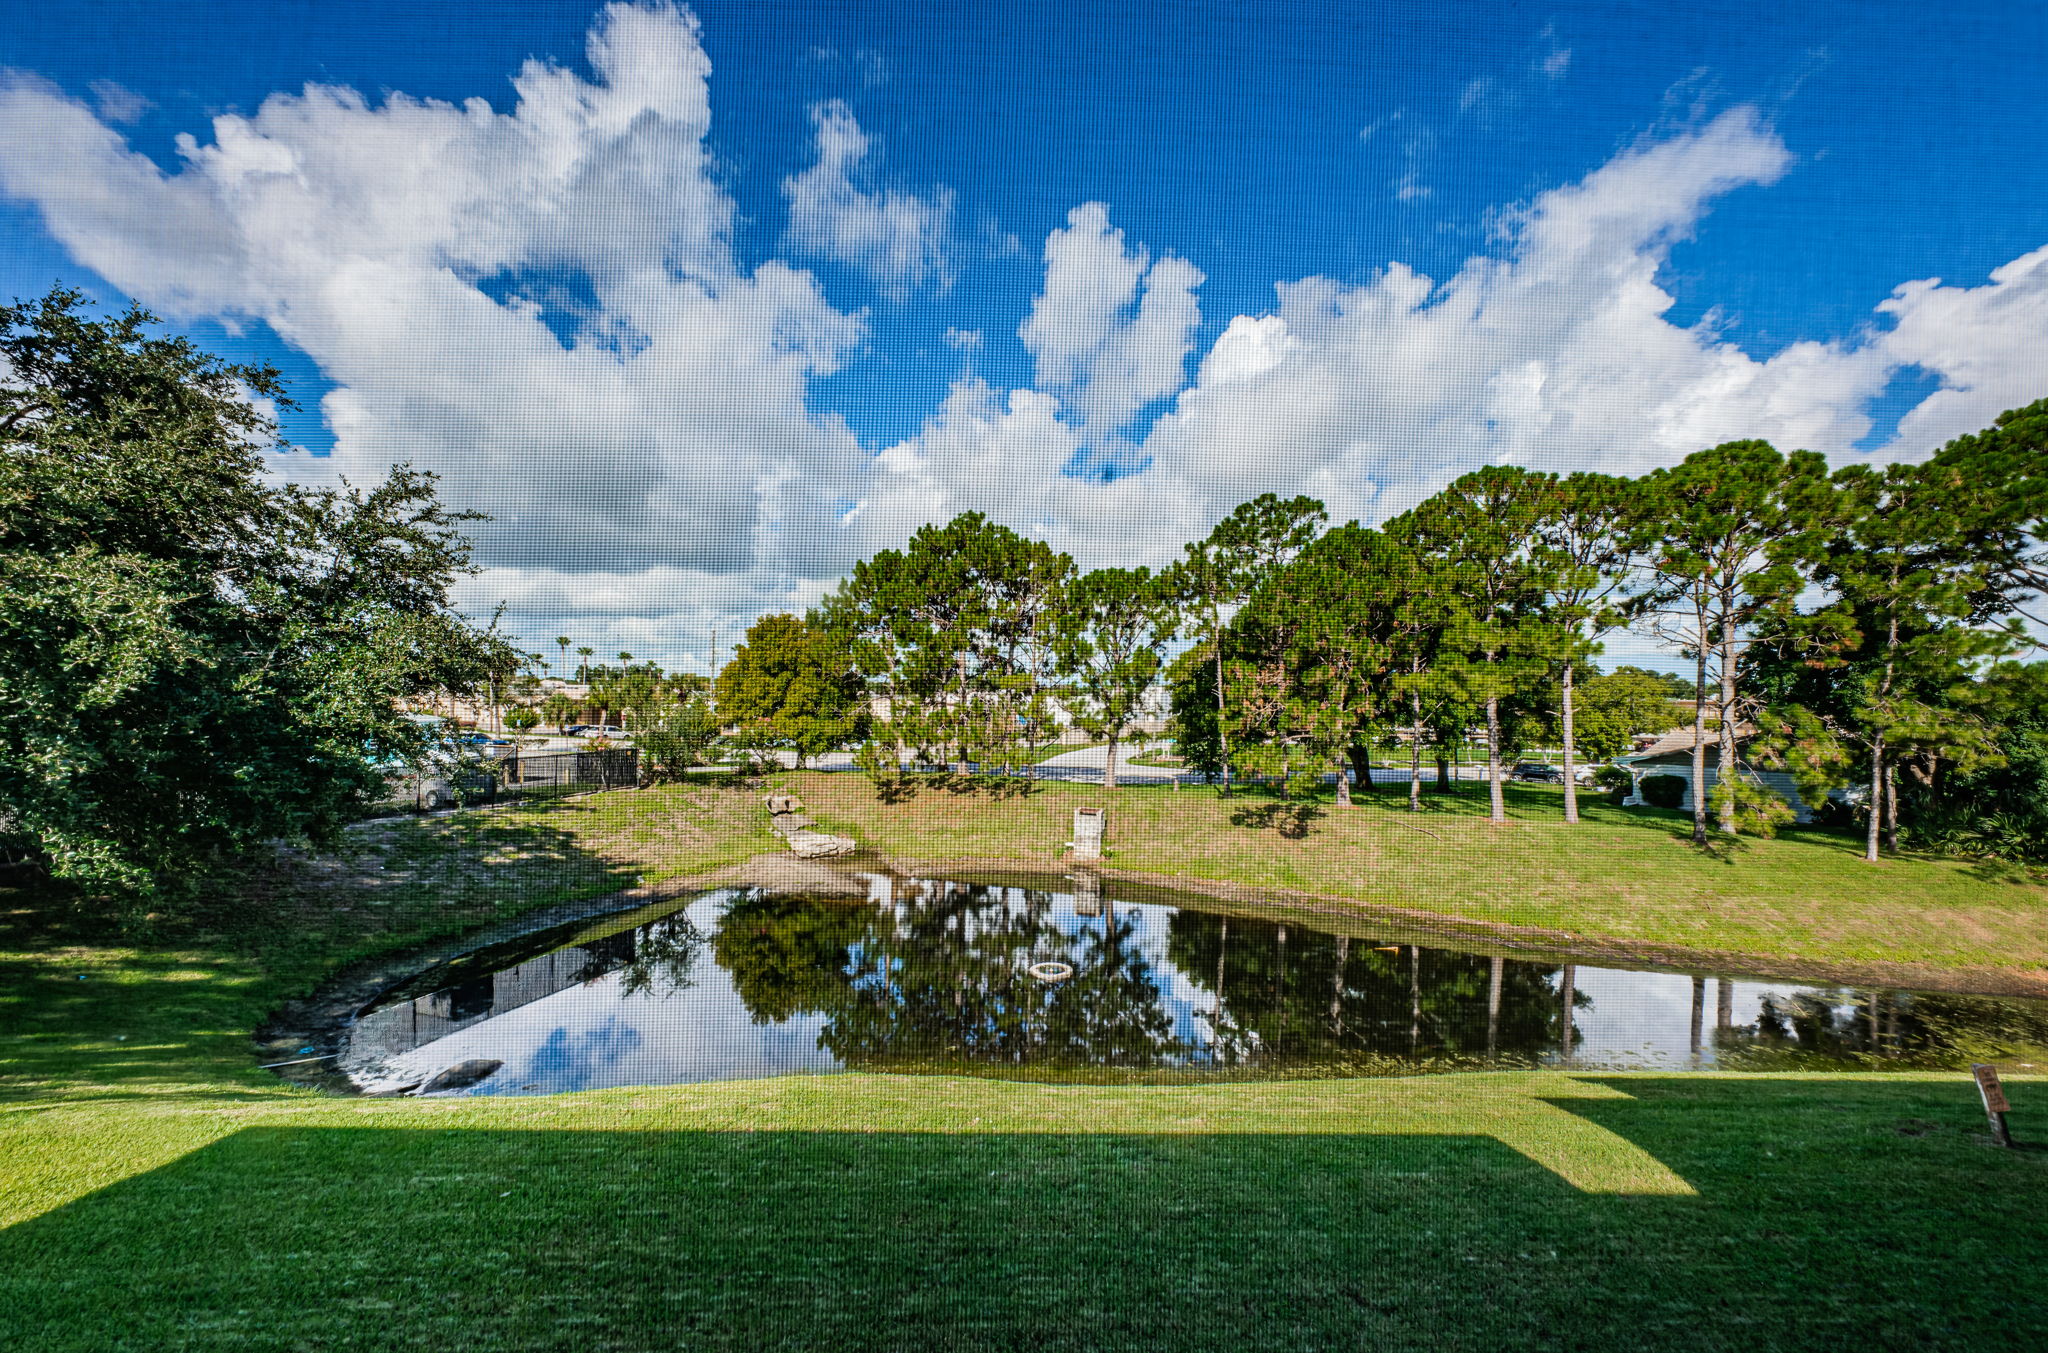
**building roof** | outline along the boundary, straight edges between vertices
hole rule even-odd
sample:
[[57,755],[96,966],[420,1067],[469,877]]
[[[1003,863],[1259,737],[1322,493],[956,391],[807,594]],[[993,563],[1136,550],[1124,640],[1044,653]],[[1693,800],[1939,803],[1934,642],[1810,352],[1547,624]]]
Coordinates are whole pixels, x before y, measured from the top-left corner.
[[[1680,753],[1690,756],[1694,746],[1694,729],[1689,726],[1662,733],[1640,750],[1616,759],[1618,764],[1655,760]],[[1720,744],[1720,729],[1705,730],[1702,740],[1704,747],[1715,748]],[[1739,724],[1736,730],[1738,744],[1754,737],[1756,730],[1753,725]]]

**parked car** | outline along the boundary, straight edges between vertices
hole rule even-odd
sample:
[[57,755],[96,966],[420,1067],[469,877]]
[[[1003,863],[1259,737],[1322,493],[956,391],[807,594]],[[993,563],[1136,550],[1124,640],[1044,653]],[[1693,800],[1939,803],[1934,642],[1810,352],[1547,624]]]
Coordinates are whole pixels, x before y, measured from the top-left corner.
[[1509,778],[1518,781],[1562,784],[1563,774],[1561,768],[1543,763],[1531,762],[1519,762],[1513,768]]
[[450,741],[459,746],[497,747],[508,747],[517,745],[513,740],[481,732],[474,732],[456,736]]
[[602,737],[612,739],[626,737],[625,730],[614,726],[581,725],[570,729],[570,735],[589,738]]

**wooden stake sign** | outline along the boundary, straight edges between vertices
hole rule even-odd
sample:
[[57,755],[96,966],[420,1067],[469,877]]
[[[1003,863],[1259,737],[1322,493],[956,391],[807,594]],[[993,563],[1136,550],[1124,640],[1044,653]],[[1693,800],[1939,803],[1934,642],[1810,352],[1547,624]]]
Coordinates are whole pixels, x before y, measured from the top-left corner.
[[2009,1102],[2004,1094],[1996,1067],[1989,1064],[1972,1064],[1971,1070],[1991,1126],[1994,1141],[2003,1146],[2010,1147],[2014,1145],[2008,1125]]

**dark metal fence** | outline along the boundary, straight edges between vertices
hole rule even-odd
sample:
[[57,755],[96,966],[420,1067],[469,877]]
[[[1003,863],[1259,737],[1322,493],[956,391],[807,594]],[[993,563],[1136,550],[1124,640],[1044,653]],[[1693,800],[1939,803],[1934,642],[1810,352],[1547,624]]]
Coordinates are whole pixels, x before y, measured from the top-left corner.
[[390,780],[390,791],[380,808],[429,811],[447,808],[481,806],[520,798],[552,796],[634,786],[640,781],[639,749],[630,747],[511,754],[500,758],[466,758],[457,765],[403,773]]

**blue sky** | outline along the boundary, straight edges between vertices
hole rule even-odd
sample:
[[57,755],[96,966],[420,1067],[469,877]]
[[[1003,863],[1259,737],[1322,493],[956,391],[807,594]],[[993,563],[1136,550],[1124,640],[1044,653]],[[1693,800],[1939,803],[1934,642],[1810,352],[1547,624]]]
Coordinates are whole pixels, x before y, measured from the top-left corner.
[[[1487,460],[1640,470],[1725,436],[1762,435],[1848,457],[1915,454],[2047,389],[2048,159],[2037,102],[2048,68],[2048,8],[2018,5],[972,6],[728,4],[602,12],[592,5],[154,5],[20,15],[0,43],[0,294],[35,295],[61,277],[110,302],[136,295],[217,348],[278,363],[301,394],[284,474],[363,477],[408,457],[441,471],[450,497],[494,512],[471,601],[507,600],[517,625],[683,662],[706,659],[709,630],[816,597],[853,558],[934,517],[977,506],[1099,562],[1152,559],[1253,491],[1303,487],[1368,520]],[[361,101],[299,98],[308,83],[353,89]],[[529,60],[560,76],[514,90]]]

